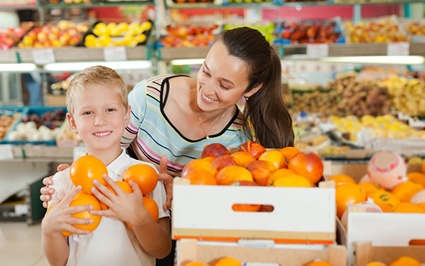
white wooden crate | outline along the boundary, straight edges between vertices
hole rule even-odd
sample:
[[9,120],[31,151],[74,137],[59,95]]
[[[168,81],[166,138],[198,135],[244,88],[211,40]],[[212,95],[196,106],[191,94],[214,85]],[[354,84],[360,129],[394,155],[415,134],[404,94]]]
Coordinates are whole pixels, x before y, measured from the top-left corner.
[[[240,239],[273,239],[276,243],[323,244],[331,244],[335,242],[335,188],[299,188],[236,186],[202,186],[175,184],[173,196],[173,214],[172,223],[174,239],[189,238],[204,240],[231,241],[235,242]],[[236,212],[232,210],[232,204],[254,204],[273,205],[273,212]]]

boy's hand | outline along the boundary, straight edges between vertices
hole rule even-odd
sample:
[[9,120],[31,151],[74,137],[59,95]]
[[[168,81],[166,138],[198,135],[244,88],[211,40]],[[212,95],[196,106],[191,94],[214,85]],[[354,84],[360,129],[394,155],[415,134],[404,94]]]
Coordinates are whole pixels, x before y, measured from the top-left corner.
[[166,202],[164,206],[163,205],[163,210],[166,210],[171,208],[171,202],[173,198],[173,177],[167,173],[167,156],[163,155],[160,160],[160,166],[158,178],[159,181],[163,181],[164,183],[165,188],[166,192]]
[[133,193],[127,193],[119,186],[106,174],[103,177],[116,193],[116,195],[97,180],[93,180],[93,184],[97,187],[91,190],[94,195],[101,201],[106,204],[109,208],[108,210],[103,210],[99,211],[93,210],[90,213],[94,215],[99,215],[118,219],[124,222],[127,222],[133,226],[142,223],[150,215],[144,206],[143,199],[143,195],[138,185],[130,180],[129,184],[133,191]]
[[[55,192],[56,191],[48,186],[53,185],[53,182],[52,177],[54,176],[50,176],[43,179],[43,183],[45,186],[46,187],[42,187],[40,191],[42,195],[40,196],[40,200],[43,201],[43,207],[46,208],[48,207],[48,201],[50,201],[52,197],[52,196]],[[61,164],[57,167],[57,171],[62,171],[69,167],[69,165],[67,164]]]
[[50,210],[43,220],[42,225],[42,230],[44,234],[60,234],[61,232],[68,231],[74,234],[81,235],[85,235],[90,233],[90,231],[78,229],[72,225],[75,224],[89,224],[93,223],[93,219],[85,219],[75,218],[70,215],[80,212],[92,210],[93,206],[91,205],[84,205],[80,206],[70,207],[69,206],[71,202],[77,194],[81,191],[82,187],[80,186],[67,193],[65,197],[57,202],[55,204]]

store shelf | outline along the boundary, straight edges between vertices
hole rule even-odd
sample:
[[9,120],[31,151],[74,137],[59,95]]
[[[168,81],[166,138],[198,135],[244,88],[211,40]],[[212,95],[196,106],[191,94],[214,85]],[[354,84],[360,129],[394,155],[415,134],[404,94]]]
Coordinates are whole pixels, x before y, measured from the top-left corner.
[[103,7],[110,7],[128,5],[133,5],[131,6],[138,5],[155,5],[154,1],[148,0],[144,1],[126,1],[120,2],[116,1],[112,2],[106,2],[90,3],[66,4],[62,3],[54,4],[48,4],[40,3],[41,7],[50,9],[55,8],[82,8]]
[[[369,44],[329,44],[329,56],[383,56],[387,55],[387,43],[373,43]],[[161,56],[162,60],[169,61],[179,59],[198,59],[205,58],[210,47],[191,47],[189,48],[160,48]],[[284,56],[306,55],[307,46],[299,45],[291,45],[287,46],[282,46]],[[425,43],[410,43],[410,55],[414,55],[425,56]],[[282,48],[274,44],[275,51],[278,51]]]
[[3,4],[5,3],[0,4],[0,11],[5,10],[15,10],[32,9],[36,9],[38,8],[36,2],[34,1],[33,3],[29,3],[15,4]]
[[[55,58],[55,62],[85,62],[100,61],[104,61],[104,49],[102,48],[69,47],[64,47],[62,48],[51,48],[54,52]],[[18,63],[18,57],[21,63],[33,63],[34,61],[31,49],[21,49],[16,48],[4,51],[0,50],[0,63]],[[146,60],[146,48],[143,46],[138,46],[136,47],[126,47],[127,60]]]
[[353,5],[378,5],[403,4],[420,3],[424,3],[424,0],[389,0],[375,1],[365,2],[343,1],[337,2],[329,1],[289,2],[284,2],[278,1],[274,2],[250,3],[235,3],[225,4],[203,3],[175,3],[170,0],[166,0],[166,4],[168,9],[185,9],[208,8],[271,8],[284,7],[307,6],[330,6]]

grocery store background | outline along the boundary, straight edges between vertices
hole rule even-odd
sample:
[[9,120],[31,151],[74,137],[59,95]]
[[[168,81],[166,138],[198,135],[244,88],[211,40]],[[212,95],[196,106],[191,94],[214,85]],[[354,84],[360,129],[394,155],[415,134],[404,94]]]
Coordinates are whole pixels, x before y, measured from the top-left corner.
[[[425,146],[416,140],[425,137],[425,74],[424,70],[425,40],[424,5],[421,0],[320,0],[316,1],[280,0],[149,0],[142,1],[73,0],[0,0],[0,265],[49,265],[42,254],[40,221],[45,212],[39,199],[42,178],[54,173],[59,163],[70,163],[84,152],[84,147],[78,136],[73,134],[66,122],[65,92],[74,74],[88,66],[102,64],[117,70],[130,89],[141,80],[160,74],[174,73],[195,76],[216,34],[225,29],[247,25],[260,30],[282,57],[282,94],[293,116],[298,148],[317,152],[324,158],[343,155],[351,148],[384,149],[390,146],[393,151],[411,155],[425,154]],[[387,113],[398,119],[406,126],[401,126],[383,118]],[[369,122],[366,130],[361,116],[381,117]],[[330,130],[337,132],[333,139],[323,132]],[[347,146],[334,145],[335,139]]]

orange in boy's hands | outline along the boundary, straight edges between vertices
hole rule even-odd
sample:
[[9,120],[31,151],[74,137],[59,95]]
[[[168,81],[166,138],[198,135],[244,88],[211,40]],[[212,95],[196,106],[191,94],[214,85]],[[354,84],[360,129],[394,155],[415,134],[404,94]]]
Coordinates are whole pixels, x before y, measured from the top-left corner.
[[[86,230],[92,232],[99,226],[102,216],[94,215],[90,214],[90,211],[83,211],[85,212],[81,212],[70,215],[75,218],[86,219],[92,219],[94,223],[90,224],[80,224],[72,225],[75,227],[82,230]],[[101,210],[100,203],[99,201],[95,196],[91,195],[81,192],[79,192],[71,202],[69,207],[80,206],[90,204],[93,206],[93,210]],[[62,233],[63,236],[69,236],[73,234],[67,231]]]
[[105,165],[102,161],[95,157],[90,155],[84,155],[78,159],[73,162],[71,166],[69,171],[70,173],[70,177],[74,185],[77,187],[81,185],[82,187],[82,192],[88,194],[92,194],[91,189],[92,187],[96,187],[92,183],[93,179],[97,179],[101,184],[106,185],[106,181],[103,179],[103,175],[108,173],[107,169]]
[[[133,193],[132,189],[128,183],[124,181],[115,181],[116,184],[121,187],[121,189],[125,192],[129,194]],[[106,210],[110,208],[105,204],[102,202],[100,202],[102,211],[103,210]],[[106,184],[106,187],[112,192],[116,195],[116,193],[113,189],[109,184]]]
[[[159,216],[159,209],[155,201],[151,198],[147,196],[143,196],[144,206],[147,210],[151,216],[155,221],[156,222],[158,222]],[[131,225],[128,222],[127,225],[132,229],[133,229]]]
[[147,195],[153,192],[157,184],[158,180],[158,175],[154,168],[148,165],[144,164],[137,164],[127,168],[122,175],[123,180],[127,182],[130,180],[136,183],[139,187],[143,195]]

